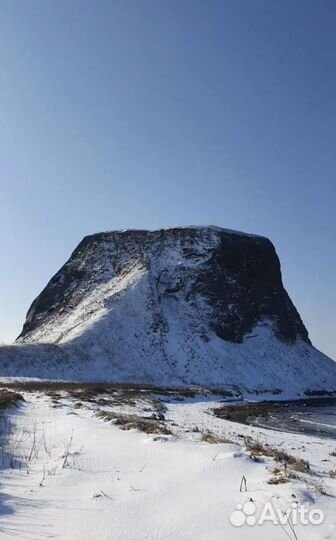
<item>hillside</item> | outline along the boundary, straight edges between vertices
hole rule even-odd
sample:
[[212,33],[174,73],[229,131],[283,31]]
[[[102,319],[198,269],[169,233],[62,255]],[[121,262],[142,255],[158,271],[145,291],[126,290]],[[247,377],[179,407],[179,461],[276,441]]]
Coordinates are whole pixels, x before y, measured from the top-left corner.
[[246,393],[279,393],[297,395],[307,390],[336,390],[336,363],[318,351],[311,345],[306,328],[283,286],[279,261],[272,243],[266,238],[214,227],[189,227],[151,231],[131,230],[101,233],[84,238],[66,263],[51,280],[29,309],[25,323],[16,345],[0,349],[1,376],[18,376],[145,383],[156,385],[194,385],[232,387]]

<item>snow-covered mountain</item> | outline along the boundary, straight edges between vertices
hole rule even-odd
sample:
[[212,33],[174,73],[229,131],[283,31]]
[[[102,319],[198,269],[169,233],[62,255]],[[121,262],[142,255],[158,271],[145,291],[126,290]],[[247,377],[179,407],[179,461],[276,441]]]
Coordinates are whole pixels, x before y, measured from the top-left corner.
[[285,391],[294,395],[301,394],[306,390],[336,390],[336,363],[311,346],[306,328],[283,286],[279,261],[272,243],[266,238],[209,226],[164,229],[155,231],[129,230],[95,234],[84,238],[66,263],[51,280],[29,309],[25,323],[16,345],[0,348],[0,375],[147,383],[159,385],[214,385],[224,387],[238,387],[243,391]]

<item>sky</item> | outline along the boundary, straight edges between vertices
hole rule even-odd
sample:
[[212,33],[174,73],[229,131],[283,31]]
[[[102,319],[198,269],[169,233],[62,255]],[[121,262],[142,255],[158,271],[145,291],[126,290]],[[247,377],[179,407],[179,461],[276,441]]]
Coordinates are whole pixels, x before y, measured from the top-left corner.
[[85,234],[123,228],[158,228],[172,225],[209,224],[265,235],[273,241],[281,261],[284,284],[308,328],[313,343],[336,360],[335,210],[336,188],[336,4],[334,0],[93,0],[0,0],[0,342],[11,342],[20,332],[28,306],[68,257]]

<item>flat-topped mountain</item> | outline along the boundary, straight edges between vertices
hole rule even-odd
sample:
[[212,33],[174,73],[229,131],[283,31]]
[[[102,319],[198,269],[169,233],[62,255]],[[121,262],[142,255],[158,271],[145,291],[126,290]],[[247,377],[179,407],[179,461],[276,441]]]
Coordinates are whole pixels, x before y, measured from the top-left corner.
[[[279,339],[293,344],[299,337],[308,343],[308,334],[295,308],[282,285],[279,260],[271,242],[263,237],[248,235],[214,227],[194,227],[150,231],[132,230],[96,234],[84,238],[67,262],[51,280],[29,309],[23,330],[17,341],[24,342],[64,342],[78,334],[79,324],[81,330],[90,328],[98,315],[102,315],[106,307],[110,312],[109,338],[113,341],[120,338],[114,327],[116,319],[127,326],[134,317],[148,320],[145,334],[160,340],[160,348],[165,349],[165,340],[169,338],[169,327],[177,323],[186,325],[193,330],[194,339],[200,338],[206,341],[213,334],[223,340],[234,343],[242,343],[244,338],[258,323],[269,324]],[[122,298],[130,288],[134,304],[128,315],[124,311]],[[121,311],[116,318],[115,310]]]
[[[130,230],[100,233],[85,237],[62,268],[58,271],[31,306],[16,346],[0,349],[0,375],[23,369],[23,375],[176,385],[186,384],[230,386],[253,390],[289,390],[300,393],[306,390],[336,389],[336,363],[312,347],[305,326],[282,284],[280,263],[272,243],[264,237],[209,226],[205,227],[179,227],[154,231]],[[26,354],[25,362],[15,358]]]

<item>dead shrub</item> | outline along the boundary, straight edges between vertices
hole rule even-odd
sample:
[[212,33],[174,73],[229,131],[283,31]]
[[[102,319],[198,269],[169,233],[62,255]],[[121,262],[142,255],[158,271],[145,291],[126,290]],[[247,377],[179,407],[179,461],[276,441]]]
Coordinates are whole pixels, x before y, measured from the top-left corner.
[[200,440],[209,444],[228,444],[232,443],[232,441],[222,436],[220,436],[208,431],[203,433]]
[[286,467],[288,466],[295,470],[299,472],[306,473],[310,473],[310,465],[308,461],[301,458],[297,458],[289,454],[283,450],[280,450],[263,444],[250,438],[246,438],[245,441],[246,448],[250,451],[251,455],[256,456],[262,456],[269,457],[273,459],[278,462],[283,463]]
[[75,409],[79,409],[83,407],[83,406],[82,402],[76,402],[75,404],[74,402],[73,408]]
[[17,405],[19,401],[24,401],[24,399],[22,395],[16,392],[7,390],[8,389],[0,389],[0,409],[3,409],[14,405],[15,406]]
[[305,473],[309,473],[310,471],[310,465],[308,461],[300,458],[291,458],[295,461],[291,463],[292,470],[293,469],[298,472]]
[[278,475],[270,478],[267,483],[273,485],[284,484],[289,482],[289,478],[283,475]]
[[106,421],[110,421],[124,430],[136,429],[145,433],[150,434],[157,434],[168,435],[172,432],[161,422],[156,419],[151,418],[141,417],[134,415],[119,414],[108,411],[100,410],[96,414],[97,417],[105,420]]

